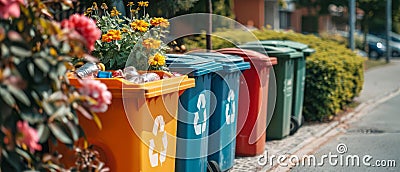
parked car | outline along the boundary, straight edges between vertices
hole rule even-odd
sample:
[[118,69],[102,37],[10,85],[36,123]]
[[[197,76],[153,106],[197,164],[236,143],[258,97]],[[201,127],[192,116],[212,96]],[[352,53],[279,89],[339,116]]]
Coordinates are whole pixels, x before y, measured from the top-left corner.
[[[391,55],[394,57],[399,57],[400,55],[400,35],[393,32],[391,34],[391,38],[389,43],[390,45]],[[383,42],[385,45],[386,41],[386,35],[384,34],[376,34],[376,36],[382,39],[383,39]]]
[[371,34],[367,34],[367,41],[369,50],[368,54],[370,58],[374,59],[378,59],[382,57],[386,52],[386,46],[384,44],[384,40],[378,37]]

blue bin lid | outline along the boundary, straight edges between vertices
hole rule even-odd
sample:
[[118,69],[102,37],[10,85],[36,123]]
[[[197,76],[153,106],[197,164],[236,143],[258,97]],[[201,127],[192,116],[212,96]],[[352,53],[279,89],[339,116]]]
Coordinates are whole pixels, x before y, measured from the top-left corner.
[[219,53],[207,52],[193,52],[195,53],[190,53],[190,55],[198,56],[203,58],[204,59],[211,59],[217,62],[223,66],[223,71],[228,72],[232,72],[245,70],[250,68],[250,64],[249,62],[245,62],[243,58],[239,56],[233,55],[223,54]]
[[172,71],[190,75],[191,76],[198,76],[207,74],[213,72],[219,71],[223,69],[222,65],[218,63],[214,63],[216,62],[214,60],[206,59],[194,56],[182,54],[167,54],[166,57],[167,57],[166,62],[167,65]]

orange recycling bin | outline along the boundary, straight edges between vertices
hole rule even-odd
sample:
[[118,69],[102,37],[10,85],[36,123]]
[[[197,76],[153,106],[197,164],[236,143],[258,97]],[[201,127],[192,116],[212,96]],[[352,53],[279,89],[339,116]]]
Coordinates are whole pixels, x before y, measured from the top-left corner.
[[[105,79],[97,79],[107,85],[109,90],[112,94],[112,103],[106,112],[97,114],[101,121],[102,125],[102,130],[97,126],[94,121],[87,119],[79,114],[79,122],[83,129],[87,137],[88,143],[94,147],[100,154],[100,158],[110,170],[118,172],[127,171],[131,172],[174,171],[175,167],[176,138],[178,99],[185,89],[194,87],[194,80],[184,75],[141,84],[134,84],[122,79],[117,78]],[[73,151],[60,146],[54,148],[65,156],[61,159],[65,164],[70,165],[74,164],[75,159]],[[70,79],[70,83],[76,87],[80,86],[78,79]],[[163,72],[155,72],[162,78],[169,73]],[[83,145],[83,141],[77,144]]]
[[263,153],[265,149],[266,129],[268,97],[268,90],[270,70],[271,70],[273,65],[277,64],[277,59],[273,57],[269,57],[263,54],[254,51],[234,48],[225,48],[216,51],[225,54],[231,54],[241,56],[246,62],[250,62],[251,68],[243,72],[244,77],[241,77],[240,86],[238,117],[237,129],[238,133],[236,139],[236,155],[243,156],[255,156]]

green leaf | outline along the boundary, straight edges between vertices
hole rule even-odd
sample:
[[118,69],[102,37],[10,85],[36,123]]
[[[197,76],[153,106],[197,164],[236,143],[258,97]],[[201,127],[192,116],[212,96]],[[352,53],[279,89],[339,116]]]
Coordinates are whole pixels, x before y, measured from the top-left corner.
[[27,66],[29,74],[32,76],[30,77],[35,77],[34,66],[35,65],[31,63],[30,62]]
[[27,160],[29,164],[30,164],[30,163],[32,160],[31,156],[25,151],[19,148],[16,148],[16,152],[26,160]]
[[42,103],[42,107],[47,114],[49,114],[49,115],[54,113],[54,109],[47,101],[43,101]]
[[76,141],[78,140],[79,136],[79,131],[76,125],[75,125],[70,121],[68,121],[67,124],[68,127],[71,132],[73,140]]
[[45,143],[47,140],[49,136],[50,132],[49,128],[44,124],[43,123],[39,125],[37,129],[39,139],[39,143]]
[[1,53],[3,57],[5,57],[9,56],[9,51],[8,47],[4,44],[1,44],[0,49],[0,55]]
[[66,144],[72,144],[73,142],[63,130],[57,125],[53,123],[49,123],[48,125],[51,131],[55,136],[57,139]]
[[17,104],[15,104],[15,100],[12,96],[7,90],[0,87],[0,95],[1,97],[5,102],[7,104],[11,107],[13,107]]
[[64,42],[62,46],[61,51],[65,53],[69,53],[71,50],[71,48],[69,44],[67,43],[69,42]]
[[50,68],[48,64],[46,63],[45,59],[41,58],[36,58],[33,60],[37,67],[45,73],[48,73]]
[[[4,149],[2,149],[2,155],[6,161],[7,163],[8,161],[9,165],[10,165],[15,169],[10,170],[12,169],[8,169],[5,171],[21,171],[21,169],[19,160],[19,156],[14,152],[8,152]],[[4,167],[12,168],[6,165],[4,166],[2,166],[2,170],[4,170],[3,167]]]
[[14,96],[15,97],[20,101],[27,106],[30,106],[31,104],[31,103],[28,98],[24,92],[18,89],[11,85],[8,85],[7,88]]
[[64,64],[65,63],[59,63],[58,66],[57,70],[57,74],[60,76],[63,76],[67,70],[67,69]]
[[64,96],[64,95],[62,91],[57,91],[55,92],[49,96],[48,101],[55,101],[62,100]]
[[10,49],[11,53],[15,55],[15,56],[22,57],[30,57],[32,54],[32,52],[28,50],[18,46],[13,45],[15,46],[11,46]]
[[60,106],[62,107],[59,107],[55,113],[51,115],[52,116],[48,119],[51,121],[55,120],[57,117],[60,117],[68,113],[70,109],[68,108],[64,105]]

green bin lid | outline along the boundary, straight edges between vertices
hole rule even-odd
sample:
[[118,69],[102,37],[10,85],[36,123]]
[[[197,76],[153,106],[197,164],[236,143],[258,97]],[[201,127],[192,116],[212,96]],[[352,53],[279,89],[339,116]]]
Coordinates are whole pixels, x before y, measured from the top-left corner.
[[167,54],[166,57],[167,57],[166,62],[167,65],[171,71],[178,72],[183,74],[187,74],[190,76],[198,76],[207,74],[213,72],[218,71],[223,69],[222,65],[218,63],[215,63],[215,61],[210,59],[206,59],[194,56],[181,54]]
[[301,52],[297,52],[296,50],[289,48],[285,47],[281,47],[263,46],[258,45],[244,44],[246,45],[242,45],[238,46],[239,48],[252,50],[255,51],[265,54],[265,53],[269,56],[273,56],[279,58],[298,58],[303,57],[303,53]]
[[245,70],[250,68],[250,63],[243,60],[243,58],[235,55],[231,55],[218,53],[212,52],[194,52],[189,54],[192,55],[197,56],[208,59],[212,59],[216,62],[220,63],[223,67],[223,70],[226,72],[232,72]]
[[298,51],[300,51],[304,52],[305,56],[308,56],[315,52],[315,50],[310,48],[309,47],[307,44],[305,44],[293,41],[285,40],[264,40],[262,41],[257,42],[259,41],[249,42],[245,44],[256,45],[264,45],[278,47],[286,47],[294,49]]

